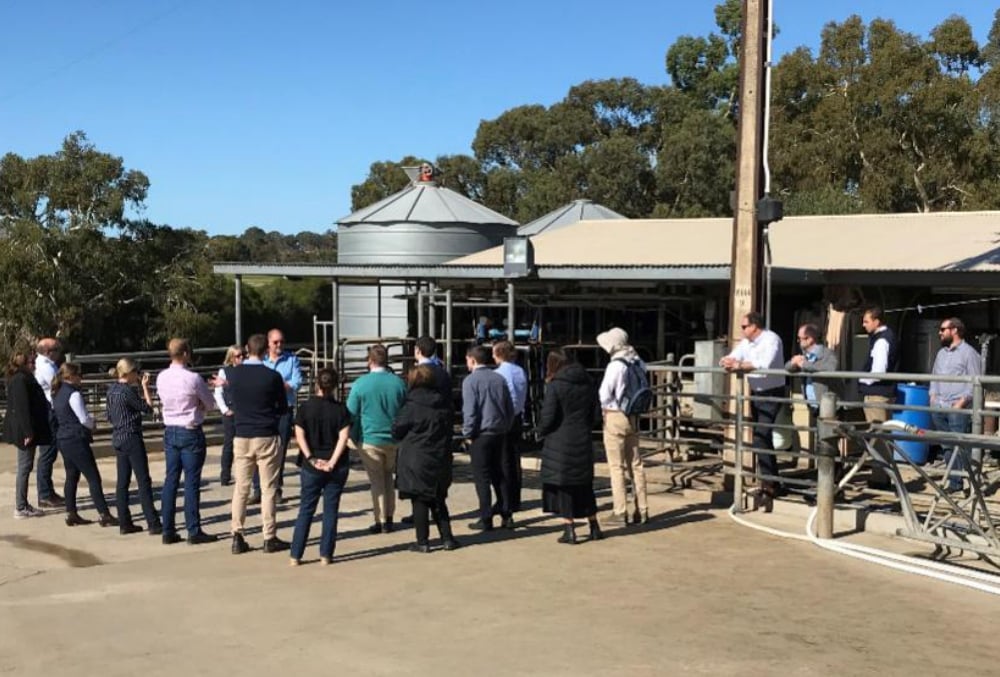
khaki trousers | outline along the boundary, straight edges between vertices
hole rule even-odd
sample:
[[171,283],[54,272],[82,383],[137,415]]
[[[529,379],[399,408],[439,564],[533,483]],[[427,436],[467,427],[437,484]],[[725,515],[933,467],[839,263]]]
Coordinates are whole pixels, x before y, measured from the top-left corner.
[[362,444],[359,451],[359,455],[369,477],[375,522],[392,519],[394,514],[395,500],[395,490],[393,476],[395,468],[397,448],[396,444],[375,445],[371,444]]
[[[870,423],[879,423],[889,421],[893,413],[887,408],[867,406],[863,409],[865,420]],[[881,466],[872,466],[869,482],[873,484],[884,485],[889,483],[889,476]],[[885,396],[867,395],[862,399],[866,405],[890,404],[895,401]],[[879,449],[884,455],[891,452],[882,440],[877,440],[873,443],[879,445]]]
[[610,476],[613,501],[613,514],[625,517],[628,511],[626,476],[632,481],[635,508],[644,516],[648,515],[646,481],[643,464],[638,451],[638,435],[629,418],[620,411],[607,410],[604,416],[604,424],[603,439]]
[[263,535],[266,540],[276,537],[276,500],[277,480],[281,470],[280,461],[280,438],[276,435],[269,437],[247,438],[235,437],[233,443],[234,454],[233,475],[235,482],[232,504],[232,534],[243,533],[246,514],[247,499],[249,498],[255,466],[259,472],[261,489],[261,515],[263,523]]

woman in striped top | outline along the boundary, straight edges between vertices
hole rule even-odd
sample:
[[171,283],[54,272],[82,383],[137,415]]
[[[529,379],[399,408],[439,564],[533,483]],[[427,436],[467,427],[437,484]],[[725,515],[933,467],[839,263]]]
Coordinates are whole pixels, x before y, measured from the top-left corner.
[[[107,417],[112,426],[112,441],[116,454],[117,475],[116,501],[121,533],[126,534],[141,532],[143,528],[133,523],[129,507],[129,488],[133,471],[136,478],[139,496],[149,533],[155,535],[163,533],[160,520],[154,504],[146,450],[142,430],[142,416],[152,412],[152,402],[149,386],[149,373],[142,373],[141,378],[136,364],[130,358],[121,358],[109,374],[118,380],[108,388],[106,403]],[[142,398],[137,394],[136,385],[142,386]]]

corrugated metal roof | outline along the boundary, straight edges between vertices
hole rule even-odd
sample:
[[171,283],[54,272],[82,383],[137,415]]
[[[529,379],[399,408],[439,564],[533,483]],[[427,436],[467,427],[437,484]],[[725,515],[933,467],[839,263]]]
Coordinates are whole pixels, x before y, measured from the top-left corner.
[[933,271],[1000,272],[1000,212],[937,212],[931,213],[790,217],[770,225],[773,266],[780,268],[825,271]]
[[[552,231],[547,231],[531,238],[535,251],[535,264],[543,266],[729,266],[731,256],[731,237],[733,222],[730,218],[692,219],[595,220],[583,221]],[[503,265],[503,247],[497,247],[448,262],[457,265]]]
[[554,210],[518,228],[518,235],[534,235],[558,229],[585,220],[610,220],[625,219],[626,217],[604,206],[587,199],[579,199]]
[[417,182],[382,200],[338,220],[338,224],[345,225],[360,223],[398,223],[405,222],[430,223],[453,223],[518,225],[516,222],[447,188],[441,187],[433,182]]

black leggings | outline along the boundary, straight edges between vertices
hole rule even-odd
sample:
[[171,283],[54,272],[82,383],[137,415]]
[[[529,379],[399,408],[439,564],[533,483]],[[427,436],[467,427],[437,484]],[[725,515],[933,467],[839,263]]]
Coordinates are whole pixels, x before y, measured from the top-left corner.
[[103,492],[102,480],[90,445],[87,441],[80,439],[59,439],[58,444],[63,457],[66,474],[64,491],[65,503],[67,513],[77,513],[76,496],[81,473],[87,481],[90,494],[95,507],[100,515],[110,514]]
[[421,544],[426,544],[429,539],[429,517],[434,521],[438,528],[442,540],[451,540],[452,536],[450,525],[450,515],[444,499],[440,497],[432,501],[424,498],[412,498],[413,521],[416,537],[416,541]]

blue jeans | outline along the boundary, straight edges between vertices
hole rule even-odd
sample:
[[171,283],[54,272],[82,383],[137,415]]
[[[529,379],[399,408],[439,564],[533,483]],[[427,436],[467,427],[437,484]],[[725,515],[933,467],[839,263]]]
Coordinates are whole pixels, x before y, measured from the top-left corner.
[[[932,412],[931,416],[934,429],[938,431],[957,433],[969,433],[971,429],[971,417],[963,410],[946,410]],[[961,471],[966,470],[965,463],[960,453],[952,469],[953,473],[948,479],[948,487],[956,490],[962,488]],[[957,447],[953,449],[944,449],[944,460],[947,465],[952,454],[957,452]]]
[[201,428],[191,429],[179,426],[166,426],[164,432],[164,448],[166,463],[166,471],[161,498],[162,525],[164,535],[176,533],[175,521],[176,501],[181,472],[184,474],[184,504],[185,526],[189,537],[197,534],[200,530],[201,519],[200,512],[200,488],[201,476],[206,454],[206,440]]
[[290,555],[293,559],[301,559],[304,553],[313,517],[321,495],[323,500],[322,529],[320,543],[320,556],[332,558],[335,546],[340,499],[349,474],[349,464],[344,464],[342,468],[335,469],[332,473],[321,473],[304,468],[300,471],[301,483],[300,507],[295,526]]

